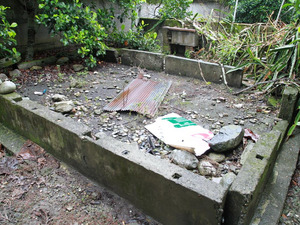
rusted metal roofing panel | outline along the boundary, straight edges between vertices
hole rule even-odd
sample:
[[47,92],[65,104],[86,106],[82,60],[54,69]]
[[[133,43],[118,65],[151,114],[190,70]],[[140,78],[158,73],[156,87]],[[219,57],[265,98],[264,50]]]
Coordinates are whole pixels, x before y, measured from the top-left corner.
[[141,79],[134,79],[123,91],[108,104],[104,108],[104,110],[109,111],[134,111],[145,115],[154,116],[165,95],[170,87],[172,82],[171,81],[164,83]]

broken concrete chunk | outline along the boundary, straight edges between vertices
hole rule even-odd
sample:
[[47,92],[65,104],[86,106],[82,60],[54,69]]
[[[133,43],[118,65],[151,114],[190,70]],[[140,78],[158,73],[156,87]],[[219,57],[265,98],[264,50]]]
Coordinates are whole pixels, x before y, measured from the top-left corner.
[[14,70],[9,72],[9,76],[12,78],[17,78],[21,76],[22,74],[20,70],[16,69]]
[[52,100],[55,102],[59,102],[68,100],[66,99],[68,98],[64,95],[59,94],[55,94],[52,96]]
[[170,155],[171,160],[176,164],[180,166],[184,167],[187,169],[193,169],[197,168],[198,162],[199,162],[198,160],[193,154],[186,151],[178,150],[173,150],[171,154]]
[[222,177],[220,184],[225,187],[227,188],[231,187],[230,186],[233,182],[236,177],[236,175],[232,172],[230,172],[226,174]]
[[73,102],[71,101],[60,101],[62,102],[58,102],[54,104],[55,110],[56,112],[67,113],[71,111],[72,111],[73,107]]
[[203,159],[204,160],[200,160],[198,166],[199,173],[203,176],[215,176],[217,171],[215,167],[207,160]]
[[4,81],[0,86],[0,94],[8,94],[14,92],[16,90],[16,86],[13,82],[9,81]]
[[77,72],[78,72],[84,69],[84,66],[80,64],[74,64],[73,67],[74,71]]
[[216,135],[210,140],[208,142],[211,148],[212,149],[217,152],[223,152],[234,149],[235,148],[240,144],[243,138],[244,132],[243,128],[241,126],[233,125],[229,125],[222,128],[221,128],[219,133]]

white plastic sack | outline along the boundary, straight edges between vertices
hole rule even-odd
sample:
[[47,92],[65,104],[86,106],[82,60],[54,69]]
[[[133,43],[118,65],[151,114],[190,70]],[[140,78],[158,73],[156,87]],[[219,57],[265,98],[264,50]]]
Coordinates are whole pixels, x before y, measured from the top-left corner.
[[210,147],[206,141],[210,140],[214,136],[212,132],[196,124],[191,121],[186,119],[175,113],[171,113],[162,117],[158,117],[154,123],[149,125],[145,126],[151,133],[161,140],[166,144],[179,149],[186,150],[193,153],[197,156],[199,156],[206,152]]

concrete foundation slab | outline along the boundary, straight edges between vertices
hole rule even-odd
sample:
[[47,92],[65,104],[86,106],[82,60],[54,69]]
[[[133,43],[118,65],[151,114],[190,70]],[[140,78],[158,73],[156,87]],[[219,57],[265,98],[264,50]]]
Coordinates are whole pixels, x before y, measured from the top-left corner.
[[104,185],[129,200],[138,207],[164,224],[190,225],[195,224],[217,224],[221,223],[227,189],[205,178],[170,163],[166,160],[160,159],[140,151],[136,144],[126,144],[105,135],[97,135],[99,140],[95,140],[89,136],[89,128],[57,113],[51,111],[45,107],[29,100],[13,101],[17,96],[13,95],[0,95],[0,122],[11,129],[37,143],[55,156],[89,177]]

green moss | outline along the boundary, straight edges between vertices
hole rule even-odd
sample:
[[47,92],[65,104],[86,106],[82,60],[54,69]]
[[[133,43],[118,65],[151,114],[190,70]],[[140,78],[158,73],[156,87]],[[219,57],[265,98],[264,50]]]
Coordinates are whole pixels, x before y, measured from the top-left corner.
[[177,27],[181,27],[181,23],[179,21],[168,19],[169,20],[165,20],[164,25],[164,26]]

